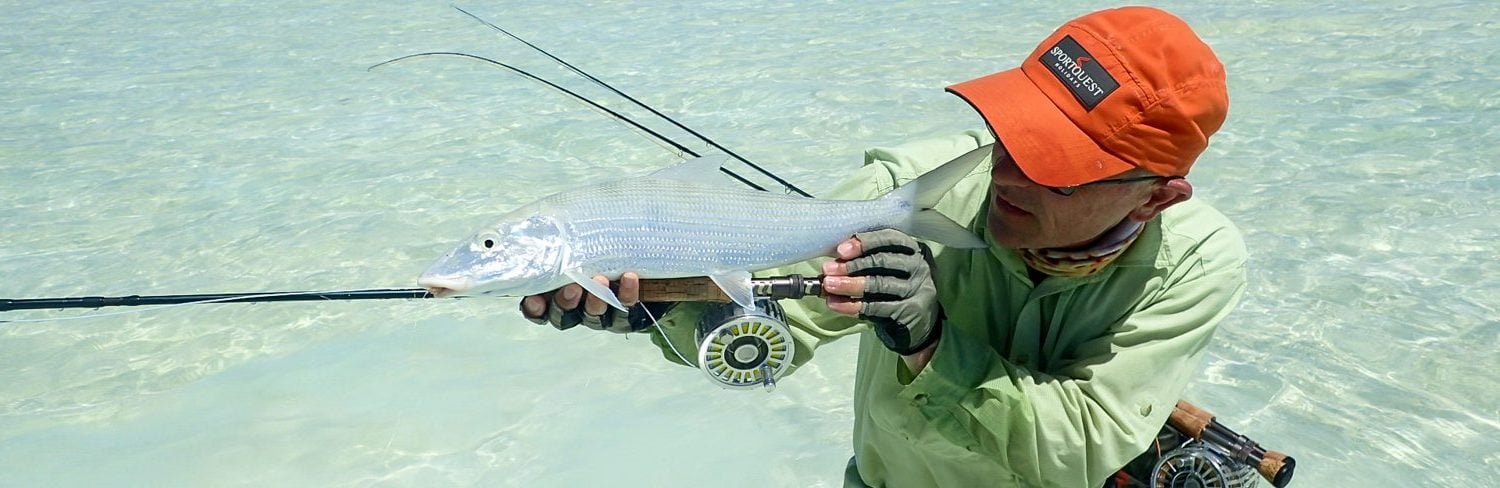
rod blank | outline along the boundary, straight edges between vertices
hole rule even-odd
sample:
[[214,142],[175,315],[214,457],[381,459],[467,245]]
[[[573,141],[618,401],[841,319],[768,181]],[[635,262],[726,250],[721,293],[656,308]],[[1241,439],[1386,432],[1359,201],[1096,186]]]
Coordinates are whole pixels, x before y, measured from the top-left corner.
[[320,292],[248,293],[161,295],[142,296],[138,295],[106,297],[102,296],[20,299],[0,299],[0,311],[50,309],[93,308],[124,306],[144,306],[195,303],[234,303],[387,299],[416,299],[433,297],[423,288],[390,288]]

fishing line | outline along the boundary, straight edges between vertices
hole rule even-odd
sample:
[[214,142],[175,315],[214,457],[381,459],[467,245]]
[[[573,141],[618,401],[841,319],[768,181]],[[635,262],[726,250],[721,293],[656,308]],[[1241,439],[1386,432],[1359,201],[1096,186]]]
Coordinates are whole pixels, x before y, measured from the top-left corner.
[[675,355],[682,361],[684,365],[691,366],[696,363],[691,362],[676,348],[671,339],[667,330],[661,327],[658,320],[648,307],[641,307],[646,314],[660,333],[663,339]]
[[[485,57],[461,52],[424,52],[398,57],[370,66],[367,71],[400,61],[419,57],[440,56],[453,56],[477,60],[497,66],[549,87],[610,116],[619,122],[623,122],[638,130],[646,133],[660,141],[668,143],[678,150],[694,157],[700,157],[698,153],[672,139],[667,137],[620,113],[566,88],[517,67]],[[721,166],[720,171],[756,190],[767,191],[765,188]]]
[[789,190],[805,197],[812,198],[812,195],[738,154],[719,144],[715,141],[618,89],[586,72],[572,64],[531,43],[511,32],[455,5],[450,5],[455,9],[477,21],[517,41],[559,63],[580,76],[616,94],[703,141],[716,149],[722,151],[777,182]]

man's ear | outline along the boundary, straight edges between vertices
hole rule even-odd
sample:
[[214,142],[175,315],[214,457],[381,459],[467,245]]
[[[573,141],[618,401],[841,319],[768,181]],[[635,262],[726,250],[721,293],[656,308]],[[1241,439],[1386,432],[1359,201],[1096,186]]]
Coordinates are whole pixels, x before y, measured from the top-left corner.
[[1149,221],[1171,206],[1191,198],[1193,191],[1192,185],[1186,180],[1182,178],[1172,178],[1159,185],[1154,185],[1147,201],[1128,215],[1130,219],[1141,222]]

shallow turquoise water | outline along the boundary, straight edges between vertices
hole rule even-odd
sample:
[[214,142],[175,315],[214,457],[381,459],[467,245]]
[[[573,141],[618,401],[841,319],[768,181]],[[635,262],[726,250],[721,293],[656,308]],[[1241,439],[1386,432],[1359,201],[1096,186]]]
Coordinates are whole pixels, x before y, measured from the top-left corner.
[[[374,62],[425,50],[459,50],[514,62],[606,101],[612,99],[439,3],[373,7],[365,2],[22,2],[0,22],[0,297],[174,293],[404,286],[454,242],[505,209],[580,182],[638,174],[676,161],[671,153],[546,89],[477,63],[427,58],[366,72]],[[643,338],[536,328],[513,314],[513,299],[426,302],[212,305],[72,321],[0,324],[0,486],[231,485],[834,486],[848,456],[853,340],[835,344],[772,393],[722,391],[691,369],[668,366]],[[1245,230],[1253,260],[1250,292],[1220,332],[1189,397],[1241,431],[1300,460],[1296,486],[1493,486],[1500,477],[1500,265],[1496,265],[1500,188],[1500,4],[1476,1],[1321,5],[1300,2],[1164,3],[1191,22],[1224,59],[1231,77],[1232,117],[1192,176],[1200,198],[1215,203]],[[976,126],[979,119],[942,86],[1013,65],[1057,24],[1103,4],[1067,2],[1021,8],[985,3],[693,3],[670,7],[614,2],[466,4],[816,193],[858,163],[860,150]],[[48,311],[4,314],[10,320],[78,315]]]

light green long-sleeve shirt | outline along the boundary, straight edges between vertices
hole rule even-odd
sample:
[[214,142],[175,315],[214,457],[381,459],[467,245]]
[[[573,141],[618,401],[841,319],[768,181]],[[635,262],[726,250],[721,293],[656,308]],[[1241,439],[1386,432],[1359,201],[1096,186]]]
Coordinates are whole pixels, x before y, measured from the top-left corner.
[[[1171,207],[1152,221],[1126,253],[1098,274],[1079,278],[1049,277],[1034,285],[1017,254],[994,244],[984,227],[990,178],[987,164],[959,182],[936,209],[992,243],[988,249],[948,249],[933,244],[936,284],[947,318],[931,362],[914,378],[897,355],[885,349],[872,334],[861,334],[854,401],[854,449],[859,481],[871,486],[1046,486],[1092,488],[1147,448],[1177,402],[1219,321],[1233,308],[1244,290],[1246,253],[1240,234],[1226,218],[1205,204],[1190,200]],[[875,197],[991,139],[987,133],[972,131],[955,136],[866,152],[866,165],[825,198],[859,199]],[[807,362],[821,342],[868,331],[868,325],[854,317],[835,314],[816,298],[783,302],[797,342],[796,365]],[[683,304],[664,317],[653,339],[660,346],[665,332],[679,348],[692,343],[692,329],[703,306]],[[818,275],[820,260],[760,273]]]

